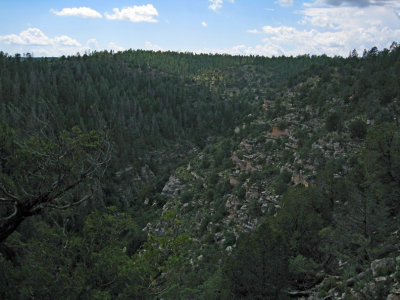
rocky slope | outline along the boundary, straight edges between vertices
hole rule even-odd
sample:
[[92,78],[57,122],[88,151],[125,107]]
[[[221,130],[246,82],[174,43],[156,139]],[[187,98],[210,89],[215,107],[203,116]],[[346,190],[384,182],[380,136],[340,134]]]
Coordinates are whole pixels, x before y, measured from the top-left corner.
[[[289,186],[301,185],[308,187],[319,185],[327,162],[332,161],[337,163],[328,180],[338,180],[349,173],[356,159],[361,153],[364,141],[362,135],[357,136],[352,128],[352,123],[359,122],[365,126],[365,131],[376,122],[373,118],[368,119],[363,112],[353,113],[350,118],[342,120],[334,120],[338,112],[351,110],[348,99],[338,98],[325,99],[324,105],[312,105],[300,100],[304,96],[305,90],[317,89],[321,79],[317,76],[308,79],[278,94],[271,93],[268,89],[257,89],[224,86],[226,98],[234,94],[244,97],[254,97],[255,108],[253,113],[249,114],[244,123],[232,129],[232,138],[218,139],[210,139],[205,149],[189,160],[172,174],[162,190],[162,194],[167,200],[162,209],[162,218],[158,224],[149,224],[142,230],[160,235],[168,230],[168,222],[164,222],[165,216],[173,214],[176,219],[181,221],[178,231],[190,234],[198,249],[191,254],[191,260],[194,267],[202,259],[208,244],[215,243],[224,255],[229,255],[236,247],[238,238],[244,233],[251,233],[257,228],[264,216],[278,215],[281,205],[280,198]],[[370,269],[366,269],[351,278],[345,278],[320,272],[314,285],[305,290],[288,290],[287,295],[294,298],[307,299],[363,299],[368,295],[374,299],[399,299],[398,259],[388,258],[372,261]],[[216,77],[212,77],[209,89],[216,89],[215,84]]]

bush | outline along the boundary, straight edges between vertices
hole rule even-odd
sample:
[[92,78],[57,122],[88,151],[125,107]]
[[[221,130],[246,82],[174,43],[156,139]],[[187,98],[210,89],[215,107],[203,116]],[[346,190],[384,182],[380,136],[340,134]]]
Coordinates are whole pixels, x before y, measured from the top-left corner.
[[280,177],[283,182],[287,184],[288,183],[291,181],[292,173],[287,170],[286,169],[282,171],[279,177]]
[[231,256],[227,258],[223,267],[223,276],[226,280],[226,285],[229,289],[231,294],[228,299],[286,299],[280,297],[286,284],[288,264],[287,259],[288,246],[282,232],[276,228],[268,219],[259,226],[256,231],[247,236],[242,236],[237,243],[237,247],[233,252]]
[[193,199],[194,195],[192,191],[185,191],[182,195],[182,202],[185,203],[186,203]]
[[367,127],[365,122],[359,119],[358,119],[350,123],[349,127],[350,133],[352,138],[357,138],[364,139],[366,135],[367,131]]
[[289,124],[288,122],[284,121],[279,121],[277,125],[277,126],[279,129],[280,130],[284,130],[288,128]]
[[275,192],[280,195],[284,193],[287,189],[288,188],[288,184],[291,180],[291,177],[292,175],[288,170],[284,169],[277,178],[275,184]]
[[215,171],[213,171],[208,178],[208,182],[209,184],[214,186],[214,185],[218,183],[219,179],[218,173]]
[[330,132],[336,131],[340,131],[342,127],[342,119],[339,113],[338,112],[334,112],[328,116],[326,120],[326,129]]
[[340,284],[334,277],[329,277],[325,279],[324,280],[321,285],[319,293],[319,297],[323,297],[327,296],[329,291],[333,288],[337,288]]
[[260,204],[259,204],[257,199],[253,199],[249,204],[248,212],[253,216],[262,216],[262,212]]
[[245,199],[246,195],[246,189],[241,185],[237,185],[233,190],[233,192],[237,195],[239,199]]
[[230,184],[229,180],[224,180],[224,181],[218,184],[216,188],[217,192],[220,196],[222,196],[231,192],[232,188],[231,184]]
[[298,254],[296,257],[291,257],[289,260],[289,271],[291,276],[296,282],[306,286],[310,283],[312,284],[315,276],[320,266],[311,259]]
[[210,160],[206,158],[203,158],[203,159],[200,164],[200,168],[204,169],[208,169],[209,168],[211,164],[210,165]]
[[234,233],[230,232],[226,232],[224,236],[224,238],[225,236],[224,247],[231,246],[234,244],[235,244],[236,240],[236,235],[235,237]]
[[287,184],[286,184],[283,182],[282,181],[278,181],[275,186],[275,192],[277,195],[281,195],[285,193],[288,188]]

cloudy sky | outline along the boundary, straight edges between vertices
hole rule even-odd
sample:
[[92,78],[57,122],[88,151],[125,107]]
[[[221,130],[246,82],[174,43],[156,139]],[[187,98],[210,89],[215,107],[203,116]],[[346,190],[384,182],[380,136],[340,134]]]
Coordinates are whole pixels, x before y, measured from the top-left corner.
[[387,47],[394,41],[400,42],[400,0],[194,0],[73,0],[69,1],[31,0],[0,0],[0,50],[10,54],[31,52],[35,56],[53,56],[68,55],[96,50],[148,49],[248,55],[248,54],[269,56],[309,54],[346,55],[355,48],[359,53],[376,45],[380,49]]

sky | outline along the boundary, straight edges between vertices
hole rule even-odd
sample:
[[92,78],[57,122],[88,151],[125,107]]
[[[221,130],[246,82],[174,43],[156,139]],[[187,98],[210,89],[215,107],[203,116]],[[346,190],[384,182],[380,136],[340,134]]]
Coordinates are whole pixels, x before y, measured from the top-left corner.
[[108,50],[121,51],[129,49],[137,49],[202,53],[225,53],[234,55],[293,56],[305,54],[320,54],[347,56],[353,48],[360,53],[375,46],[379,49],[389,48],[393,41],[400,42],[400,0],[207,0],[63,0],[0,0],[0,50],[11,55],[29,53],[36,57],[70,55],[92,51]]

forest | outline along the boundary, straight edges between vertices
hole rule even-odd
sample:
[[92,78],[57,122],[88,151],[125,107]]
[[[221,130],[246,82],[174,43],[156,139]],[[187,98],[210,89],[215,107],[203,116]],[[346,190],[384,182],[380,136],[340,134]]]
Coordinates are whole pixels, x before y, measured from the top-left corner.
[[354,49],[346,58],[310,55],[273,57],[220,55],[130,50],[122,52],[103,51],[58,58],[35,58],[30,53],[12,56],[0,51],[0,299],[400,299],[400,46],[394,41],[389,49],[380,50],[375,47],[360,54]]

